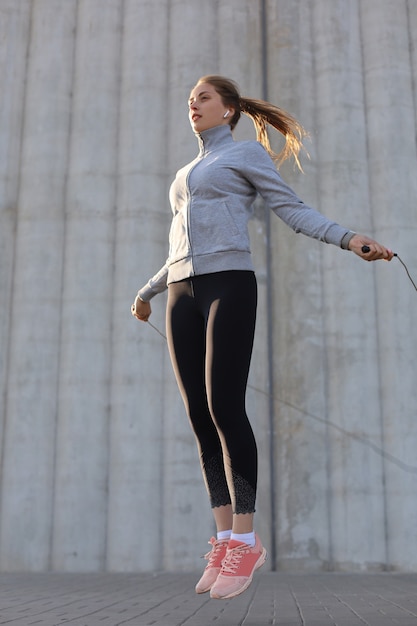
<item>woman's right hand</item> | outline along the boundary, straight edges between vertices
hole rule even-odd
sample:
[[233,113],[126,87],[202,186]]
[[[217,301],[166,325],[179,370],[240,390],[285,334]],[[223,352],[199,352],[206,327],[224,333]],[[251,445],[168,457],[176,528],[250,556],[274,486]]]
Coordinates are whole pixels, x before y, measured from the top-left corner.
[[381,259],[391,261],[394,256],[393,251],[380,244],[374,240],[365,235],[355,234],[349,241],[348,249],[352,251],[366,261],[373,261]]
[[141,300],[139,296],[137,295],[134,302],[131,307],[131,312],[134,317],[139,320],[146,322],[151,314],[151,307],[149,302],[145,302]]

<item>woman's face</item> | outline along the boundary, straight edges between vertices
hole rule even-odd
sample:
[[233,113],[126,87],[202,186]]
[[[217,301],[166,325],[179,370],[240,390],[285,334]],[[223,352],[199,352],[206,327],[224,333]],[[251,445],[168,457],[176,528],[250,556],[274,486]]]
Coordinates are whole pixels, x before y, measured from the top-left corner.
[[[228,123],[229,119],[233,116],[233,110],[224,105],[220,96],[212,85],[208,83],[200,83],[191,91],[188,103],[189,105],[189,119],[192,127],[195,133],[199,133],[210,128]],[[229,112],[226,118],[224,116],[229,109]]]

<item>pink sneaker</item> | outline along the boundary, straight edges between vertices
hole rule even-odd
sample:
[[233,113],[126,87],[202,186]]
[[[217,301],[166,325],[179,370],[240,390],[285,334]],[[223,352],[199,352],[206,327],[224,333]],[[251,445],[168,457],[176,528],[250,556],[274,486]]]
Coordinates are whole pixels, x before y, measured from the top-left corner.
[[221,569],[222,562],[226,554],[226,551],[230,540],[216,540],[213,536],[208,543],[212,545],[212,549],[203,557],[208,560],[208,563],[201,578],[195,587],[196,593],[200,594],[209,591],[216,580]]
[[222,599],[232,598],[238,595],[247,589],[252,581],[254,572],[262,566],[265,562],[267,553],[265,549],[262,545],[258,536],[256,534],[256,542],[254,547],[238,542],[234,540],[230,540],[226,554],[222,564],[221,570],[216,581],[211,589],[211,598]]

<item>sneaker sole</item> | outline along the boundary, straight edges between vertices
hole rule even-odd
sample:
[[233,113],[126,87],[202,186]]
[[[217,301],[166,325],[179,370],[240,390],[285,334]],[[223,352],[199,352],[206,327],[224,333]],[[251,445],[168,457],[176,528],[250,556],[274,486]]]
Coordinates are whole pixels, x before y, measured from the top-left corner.
[[249,587],[252,582],[254,573],[263,566],[266,560],[267,556],[267,552],[264,547],[263,550],[257,562],[256,563],[251,575],[248,579],[243,587],[237,591],[236,591],[224,596],[212,595],[211,596],[212,599],[230,599],[239,595],[245,591]]

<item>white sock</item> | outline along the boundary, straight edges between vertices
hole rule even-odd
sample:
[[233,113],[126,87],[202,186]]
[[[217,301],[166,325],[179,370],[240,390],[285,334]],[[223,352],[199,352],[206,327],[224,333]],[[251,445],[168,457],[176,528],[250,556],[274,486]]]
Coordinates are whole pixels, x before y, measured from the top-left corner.
[[235,540],[239,542],[244,543],[254,548],[256,540],[255,537],[255,532],[253,531],[249,533],[238,534],[232,532],[231,537],[231,539]]
[[218,531],[217,534],[217,540],[229,540],[231,536],[232,532],[232,530],[227,530],[223,531]]

